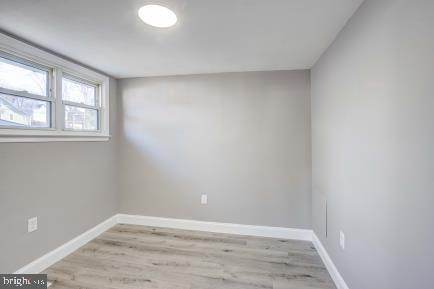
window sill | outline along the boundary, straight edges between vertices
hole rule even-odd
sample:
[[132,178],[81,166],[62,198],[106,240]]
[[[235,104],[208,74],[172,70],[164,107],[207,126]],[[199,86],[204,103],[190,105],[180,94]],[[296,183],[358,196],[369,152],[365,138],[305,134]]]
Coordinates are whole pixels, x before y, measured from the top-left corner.
[[100,142],[109,141],[111,137],[110,135],[99,135],[95,136],[83,135],[85,136],[78,135],[73,136],[0,136],[0,143],[19,143],[42,142]]

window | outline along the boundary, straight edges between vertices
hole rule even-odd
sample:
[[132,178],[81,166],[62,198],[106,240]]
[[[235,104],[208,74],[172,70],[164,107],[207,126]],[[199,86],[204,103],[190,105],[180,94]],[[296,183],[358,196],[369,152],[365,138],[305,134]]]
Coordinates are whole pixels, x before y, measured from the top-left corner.
[[36,64],[17,59],[11,56],[0,56],[0,127],[29,128],[51,128],[50,113],[53,100],[49,93],[50,89],[50,85],[49,81],[51,73],[50,69]]
[[73,130],[82,130],[95,131],[99,129],[98,118],[99,120],[99,109],[98,90],[98,86],[65,75],[62,80],[62,96],[65,107],[65,128]]
[[5,35],[0,34],[0,142],[13,141],[88,140],[107,140],[109,136],[109,78],[98,73],[18,41]]

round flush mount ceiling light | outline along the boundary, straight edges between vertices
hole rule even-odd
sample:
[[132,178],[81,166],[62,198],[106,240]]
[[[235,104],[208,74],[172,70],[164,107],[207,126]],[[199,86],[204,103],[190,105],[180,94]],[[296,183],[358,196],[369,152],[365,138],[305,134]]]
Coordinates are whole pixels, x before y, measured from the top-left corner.
[[163,6],[157,5],[145,5],[139,9],[138,14],[142,21],[149,25],[161,28],[165,28],[173,26],[177,21],[177,17],[175,13],[169,9]]

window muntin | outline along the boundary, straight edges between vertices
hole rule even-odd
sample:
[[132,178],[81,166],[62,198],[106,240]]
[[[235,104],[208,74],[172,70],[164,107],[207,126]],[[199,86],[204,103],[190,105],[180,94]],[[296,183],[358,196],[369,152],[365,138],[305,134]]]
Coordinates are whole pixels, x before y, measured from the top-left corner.
[[9,59],[0,55],[0,87],[4,93],[11,93],[23,96],[31,95],[48,97],[49,89],[49,70],[38,68],[36,64],[34,66],[24,63],[25,61],[20,62],[13,59]]
[[5,94],[0,93],[0,126],[19,128],[49,128],[51,123],[50,118],[51,105],[49,101],[45,101]]
[[75,130],[90,131],[94,131],[98,130],[98,110],[69,105],[65,105],[65,129]]

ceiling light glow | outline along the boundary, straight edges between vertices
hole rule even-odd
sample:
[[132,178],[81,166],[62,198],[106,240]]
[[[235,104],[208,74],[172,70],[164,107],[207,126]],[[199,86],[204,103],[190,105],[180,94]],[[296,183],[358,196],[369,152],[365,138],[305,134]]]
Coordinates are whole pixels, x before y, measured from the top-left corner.
[[157,5],[145,5],[139,9],[138,14],[142,21],[149,25],[161,28],[165,28],[173,26],[177,21],[177,17],[175,13],[169,9],[163,6]]

